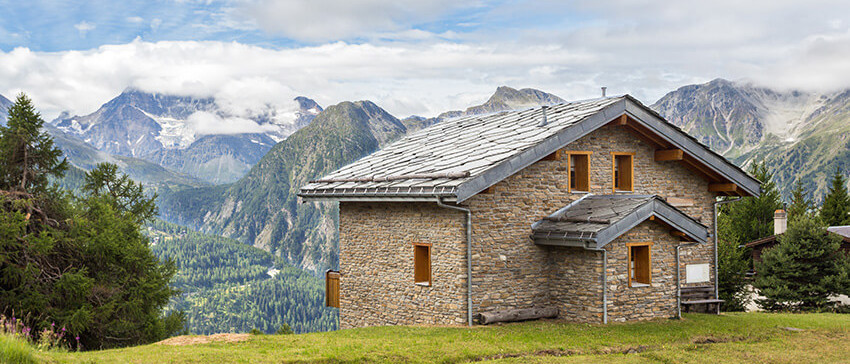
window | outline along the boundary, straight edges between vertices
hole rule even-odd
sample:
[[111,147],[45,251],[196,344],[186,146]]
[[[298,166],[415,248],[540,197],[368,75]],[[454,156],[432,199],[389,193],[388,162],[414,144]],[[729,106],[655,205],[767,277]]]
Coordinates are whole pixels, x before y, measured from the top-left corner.
[[326,306],[340,308],[339,297],[339,285],[340,273],[336,271],[330,271],[330,270],[326,272]]
[[612,153],[613,165],[613,191],[633,191],[633,159],[634,153]]
[[569,184],[569,192],[577,191],[588,192],[590,183],[590,170],[589,159],[591,152],[566,152],[568,156]]
[[637,287],[649,285],[651,282],[651,253],[650,251],[651,243],[627,243],[628,255],[628,269],[629,287]]
[[414,244],[414,280],[415,284],[425,286],[431,286],[431,244]]

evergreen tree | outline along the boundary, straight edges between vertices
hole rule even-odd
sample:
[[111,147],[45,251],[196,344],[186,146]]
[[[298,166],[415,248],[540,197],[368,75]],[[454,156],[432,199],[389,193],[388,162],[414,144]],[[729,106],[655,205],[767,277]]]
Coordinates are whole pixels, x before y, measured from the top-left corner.
[[837,294],[850,294],[850,258],[840,250],[841,238],[834,234],[828,234],[816,219],[803,216],[790,222],[788,230],[779,237],[779,244],[763,253],[761,262],[756,265],[757,274],[754,285],[765,298],[757,300],[757,304],[768,310],[806,310],[822,308],[829,305],[828,297]]
[[814,204],[806,197],[806,191],[801,180],[797,180],[791,193],[790,205],[787,208],[788,221],[799,219],[797,218],[809,216],[811,212],[814,208]]
[[[762,191],[759,197],[745,197],[740,201],[730,204],[726,209],[729,213],[721,214],[722,218],[727,219],[730,227],[729,231],[734,231],[742,244],[772,235],[774,212],[782,207],[780,199],[780,194],[776,187],[771,174],[765,164],[761,162],[752,164],[748,172],[762,183]],[[720,240],[730,240],[721,234]]]
[[126,175],[119,172],[117,165],[110,163],[100,163],[92,170],[86,174],[83,190],[87,194],[105,199],[110,204],[118,211],[126,213],[135,218],[138,224],[149,220],[157,215],[156,193],[149,197],[145,195],[142,184],[133,181]]
[[8,108],[7,126],[0,126],[0,189],[32,193],[43,191],[48,185],[48,176],[61,177],[68,167],[68,163],[64,158],[60,160],[62,151],[55,147],[52,139],[48,133],[42,129],[44,121],[36,110],[31,101],[25,94],[21,93],[17,97],[15,103]]
[[825,197],[820,214],[822,220],[828,226],[840,226],[850,224],[850,198],[846,186],[846,180],[837,167],[831,179],[831,184]]

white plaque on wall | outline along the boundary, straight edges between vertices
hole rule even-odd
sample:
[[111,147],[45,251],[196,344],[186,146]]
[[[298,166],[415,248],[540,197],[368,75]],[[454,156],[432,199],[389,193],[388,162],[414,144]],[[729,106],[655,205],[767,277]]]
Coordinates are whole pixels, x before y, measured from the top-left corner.
[[686,283],[693,283],[708,282],[710,278],[709,264],[705,263],[706,264],[690,264],[686,265]]

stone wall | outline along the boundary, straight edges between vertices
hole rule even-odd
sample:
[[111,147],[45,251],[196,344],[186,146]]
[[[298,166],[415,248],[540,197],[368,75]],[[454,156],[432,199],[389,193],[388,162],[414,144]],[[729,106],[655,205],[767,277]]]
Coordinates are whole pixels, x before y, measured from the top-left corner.
[[[473,211],[473,305],[475,312],[512,308],[521,308],[567,302],[552,297],[566,293],[550,293],[554,284],[566,284],[562,281],[546,283],[551,277],[568,268],[564,264],[600,254],[571,250],[584,258],[570,257],[567,249],[536,246],[531,238],[530,225],[585,194],[571,193],[567,190],[568,177],[566,157],[559,160],[542,160],[494,185],[488,193],[479,194],[465,202]],[[617,193],[661,195],[679,209],[707,226],[712,227],[714,194],[708,191],[708,181],[674,161],[654,162],[655,148],[620,126],[605,126],[564,147],[561,151],[590,151],[590,192],[594,194],[611,194],[613,186],[612,167],[612,152],[634,152],[634,191]],[[681,270],[684,283],[684,264],[709,263],[713,260],[713,246],[710,242],[681,249]],[[590,304],[584,302],[564,313],[565,317],[580,321],[601,316],[601,286],[600,293],[587,296],[596,300]],[[617,262],[625,269],[625,260]],[[587,285],[601,278],[597,275]],[[609,265],[609,270],[618,268]]]
[[[462,212],[440,208],[433,203],[358,203],[340,202],[340,328],[347,328],[382,325],[429,324],[462,324],[466,322],[466,245],[464,224],[465,216]],[[432,283],[430,287],[415,285],[413,277],[413,243],[431,243]]]
[[[341,327],[423,323],[462,324],[466,321],[464,215],[460,212],[438,208],[435,203],[340,203]],[[575,249],[536,246],[531,238],[531,224],[584,195],[568,192],[566,158],[558,160],[542,160],[494,185],[489,192],[476,195],[463,204],[473,210],[473,311],[480,312],[511,308],[558,305],[564,318],[578,321],[601,322],[601,253]],[[608,282],[613,297],[609,312],[611,321],[665,317],[675,314],[675,297],[674,240],[660,224],[645,223],[609,245]],[[590,151],[591,193],[612,194],[612,152],[634,152],[634,194],[656,194],[707,226],[711,227],[713,194],[708,192],[708,181],[675,162],[654,162],[654,148],[621,127],[609,126],[597,130],[566,147],[565,151]],[[646,289],[624,289],[622,275],[626,273],[625,242],[630,239],[649,239],[653,241],[653,283],[658,276],[658,283]],[[412,283],[413,266],[412,245],[415,241],[433,243],[432,259],[434,282],[433,287],[419,287]],[[683,283],[685,263],[710,263],[713,257],[712,242],[681,249],[681,268]]]

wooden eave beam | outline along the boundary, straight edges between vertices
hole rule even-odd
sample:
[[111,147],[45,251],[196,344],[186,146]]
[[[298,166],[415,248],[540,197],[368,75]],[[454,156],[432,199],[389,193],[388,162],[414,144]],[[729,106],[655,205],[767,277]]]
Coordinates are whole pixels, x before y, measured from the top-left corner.
[[679,161],[684,159],[684,154],[683,150],[679,149],[667,149],[663,150],[656,150],[654,158],[656,162],[667,161]]
[[557,161],[562,160],[562,154],[560,150],[552,153],[543,158],[542,160],[549,161]]
[[708,188],[709,192],[718,192],[733,193],[737,193],[739,189],[737,185],[733,183],[710,183]]

